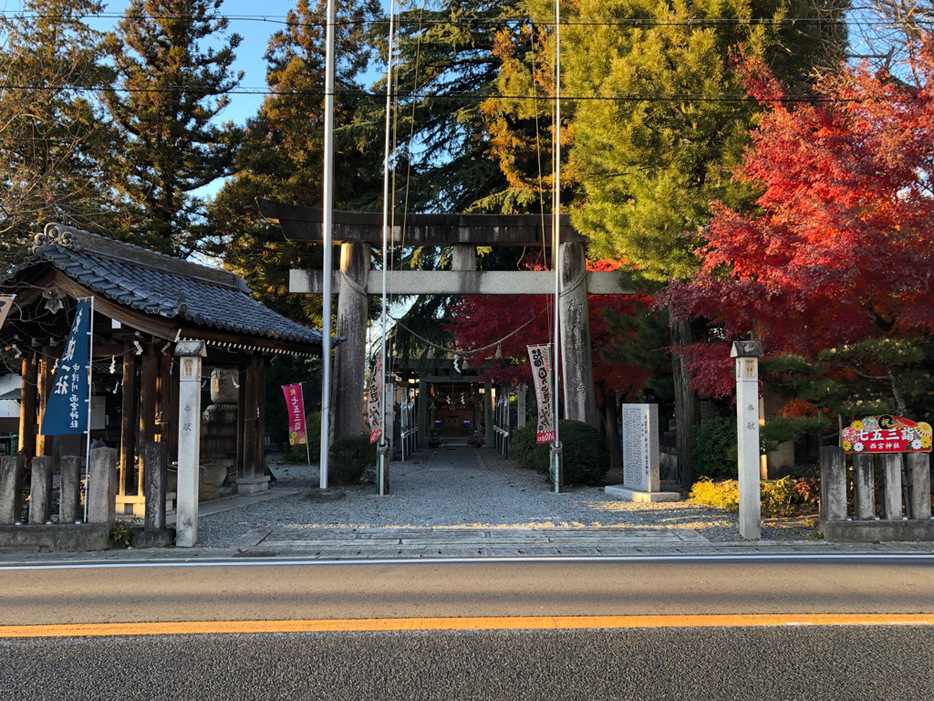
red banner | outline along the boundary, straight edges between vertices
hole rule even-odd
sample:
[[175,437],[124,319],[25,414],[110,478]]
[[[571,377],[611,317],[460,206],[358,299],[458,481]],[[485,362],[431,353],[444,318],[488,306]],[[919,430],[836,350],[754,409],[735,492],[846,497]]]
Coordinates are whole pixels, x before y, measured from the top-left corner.
[[289,419],[289,442],[292,446],[306,444],[306,430],[305,415],[302,388],[301,383],[283,386],[282,387],[287,406]]

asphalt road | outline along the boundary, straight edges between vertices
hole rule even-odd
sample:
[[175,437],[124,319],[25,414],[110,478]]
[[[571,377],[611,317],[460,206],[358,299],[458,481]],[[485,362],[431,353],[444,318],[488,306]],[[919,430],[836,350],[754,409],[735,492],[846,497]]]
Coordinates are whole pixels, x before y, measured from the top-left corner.
[[[934,568],[934,559],[868,559],[862,560],[621,562],[308,565],[269,564],[27,570],[0,567],[0,626],[138,623],[149,627],[144,635],[58,635],[36,638],[0,637],[0,700],[39,699],[481,699],[491,701],[582,699],[863,699],[905,701],[930,698],[934,678]],[[635,617],[635,627],[587,627],[566,630],[508,629],[427,630],[380,630],[248,633],[247,621],[378,619],[432,620],[448,616],[463,622],[523,617],[540,620],[563,616]],[[921,625],[760,625],[752,614],[793,615],[804,621],[819,614],[875,616],[921,614]],[[205,633],[195,635],[159,632],[170,621],[203,621]],[[699,616],[739,616],[727,625],[695,622]],[[652,625],[653,613],[673,621],[667,628]]]

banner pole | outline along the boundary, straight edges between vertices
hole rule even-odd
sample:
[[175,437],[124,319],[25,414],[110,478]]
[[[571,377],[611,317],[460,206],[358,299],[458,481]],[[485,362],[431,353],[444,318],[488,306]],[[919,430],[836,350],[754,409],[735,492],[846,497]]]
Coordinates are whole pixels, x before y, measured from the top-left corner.
[[302,405],[303,419],[305,426],[305,437],[307,461],[309,467],[311,466],[310,453],[310,444],[308,427],[307,414],[305,410],[304,397],[303,382],[299,382],[299,385],[302,391]]
[[88,365],[87,369],[88,377],[88,394],[86,399],[87,405],[86,440],[86,454],[85,469],[84,492],[84,522],[87,523],[88,511],[89,471],[90,457],[91,433],[91,401],[93,390],[93,361],[94,297],[90,296],[88,343]]

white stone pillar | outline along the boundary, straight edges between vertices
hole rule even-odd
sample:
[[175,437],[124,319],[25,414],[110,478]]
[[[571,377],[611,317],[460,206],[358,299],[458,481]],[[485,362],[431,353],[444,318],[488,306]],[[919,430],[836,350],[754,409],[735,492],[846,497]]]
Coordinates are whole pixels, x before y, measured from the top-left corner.
[[761,515],[760,473],[759,418],[758,357],[763,354],[760,341],[735,341],[730,356],[736,358],[738,461],[739,484],[739,528],[741,536],[746,539],[759,539]]
[[201,374],[202,360],[206,355],[205,342],[200,340],[180,341],[176,344],[175,355],[180,363],[179,392],[178,470],[176,507],[176,546],[181,547],[193,547],[197,541],[200,458],[201,402]]

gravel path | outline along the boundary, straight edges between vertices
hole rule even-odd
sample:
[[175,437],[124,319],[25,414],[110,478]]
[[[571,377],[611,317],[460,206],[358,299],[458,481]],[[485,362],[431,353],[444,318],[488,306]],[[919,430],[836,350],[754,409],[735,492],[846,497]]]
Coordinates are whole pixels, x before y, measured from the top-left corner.
[[[608,498],[601,487],[574,488],[558,495],[550,491],[544,477],[503,458],[495,450],[443,447],[435,451],[419,451],[407,462],[393,462],[390,469],[391,494],[378,498],[374,484],[340,488],[345,497],[334,501],[318,501],[313,498],[319,480],[317,467],[281,464],[270,458],[270,466],[277,479],[273,489],[290,495],[199,518],[199,547],[230,547],[248,530],[296,524],[313,528],[457,528],[564,529],[609,528],[632,529],[691,529],[713,542],[741,542],[735,514],[682,502],[631,503]],[[763,523],[762,540],[799,541],[810,540],[813,529],[806,519],[774,519]]]

